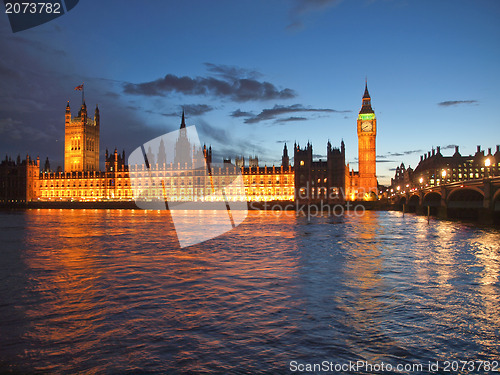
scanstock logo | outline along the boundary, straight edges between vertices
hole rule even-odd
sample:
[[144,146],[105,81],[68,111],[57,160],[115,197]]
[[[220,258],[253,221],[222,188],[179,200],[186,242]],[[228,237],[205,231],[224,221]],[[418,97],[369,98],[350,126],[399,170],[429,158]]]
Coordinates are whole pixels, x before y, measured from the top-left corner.
[[19,1],[15,0],[4,0],[5,8],[5,12],[8,16],[12,31],[14,33],[35,27],[53,20],[63,15],[71,10],[78,4],[79,0],[23,0]]
[[211,163],[211,155],[206,155],[206,149],[201,146],[195,126],[188,126],[153,139],[133,151],[128,158],[129,172],[134,201],[139,209],[169,210],[180,246],[185,247],[200,243],[226,233],[241,223],[248,215],[244,183],[240,168],[230,163]]

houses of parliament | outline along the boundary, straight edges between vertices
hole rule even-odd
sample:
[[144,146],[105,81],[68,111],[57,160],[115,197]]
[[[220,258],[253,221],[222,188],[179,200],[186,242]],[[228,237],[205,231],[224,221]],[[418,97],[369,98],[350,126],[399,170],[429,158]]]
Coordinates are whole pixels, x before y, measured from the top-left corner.
[[[40,158],[33,159],[27,156],[25,160],[7,158],[0,163],[0,201],[6,203],[44,201],[131,201],[135,200],[202,201],[214,199],[210,192],[210,186],[222,186],[229,175],[234,175],[234,169],[241,173],[244,189],[230,191],[223,198],[234,201],[294,201],[308,203],[319,201],[331,203],[349,200],[377,199],[376,159],[376,143],[377,123],[366,84],[357,123],[359,171],[350,170],[349,165],[345,163],[345,145],[343,140],[338,149],[328,142],[326,160],[313,160],[313,146],[309,143],[303,147],[294,143],[292,166],[286,143],[283,149],[281,166],[259,166],[258,158],[250,158],[247,166],[243,157],[236,157],[234,165],[230,164],[230,160],[224,160],[223,166],[216,167],[208,174],[201,168],[193,168],[196,159],[204,161],[203,165],[210,165],[212,161],[212,148],[204,146],[196,150],[183,135],[186,128],[184,113],[181,120],[179,136],[173,150],[174,160],[168,163],[165,157],[165,145],[161,144],[157,153],[148,149],[143,165],[128,165],[124,153],[105,151],[105,170],[99,169],[100,135],[100,120],[99,107],[95,107],[93,119],[90,115],[84,100],[76,116],[72,116],[70,102],[66,105],[65,121],[64,171],[51,172],[48,158],[41,171]],[[162,176],[161,184],[153,184],[150,176]],[[193,160],[193,165],[183,164],[177,160]]]

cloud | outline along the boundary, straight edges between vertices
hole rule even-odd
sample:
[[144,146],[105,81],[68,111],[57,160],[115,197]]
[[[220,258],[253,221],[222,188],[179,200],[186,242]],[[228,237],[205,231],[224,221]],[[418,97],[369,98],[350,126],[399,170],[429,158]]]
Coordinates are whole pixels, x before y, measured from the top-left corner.
[[24,125],[22,121],[13,119],[9,117],[9,118],[0,119],[0,133],[3,139],[22,140],[28,137],[33,140],[40,141],[44,141],[51,140],[50,136],[46,131],[30,126]]
[[296,15],[300,15],[306,13],[314,11],[319,11],[339,4],[342,0],[295,0],[296,5],[292,9],[292,14]]
[[208,71],[214,73],[227,79],[233,80],[235,79],[244,78],[257,79],[262,77],[261,73],[254,70],[247,69],[234,66],[223,65],[219,65],[206,62],[208,63],[204,63]]
[[[276,118],[281,115],[290,113],[307,112],[338,113],[351,112],[349,111],[342,111],[331,109],[326,108],[322,109],[306,107],[300,104],[296,104],[288,106],[276,105],[270,109],[265,109],[261,111],[258,115],[248,117],[243,121],[247,124],[259,123],[263,121],[276,119]],[[288,120],[284,118],[284,122],[289,121],[299,121],[303,118],[295,117],[293,120],[293,117],[289,117]],[[280,122],[278,119],[276,122]]]
[[385,154],[381,155],[377,155],[377,159],[385,159],[391,157],[398,157],[407,155],[418,154],[423,152],[423,150],[419,149],[417,150],[411,150],[396,152],[389,152]]
[[21,78],[21,76],[17,70],[12,69],[6,65],[5,64],[4,62],[0,60],[0,77],[6,77],[6,78],[10,77],[12,78],[13,77],[17,79]]
[[307,13],[319,12],[334,6],[338,5],[343,0],[295,0],[295,5],[291,8],[290,13],[292,20],[290,24],[285,28],[288,30],[298,30],[304,27],[303,23],[300,19]]
[[439,102],[438,105],[447,107],[448,106],[452,106],[464,104],[475,104],[479,102],[476,100],[450,100],[452,101],[447,101]]
[[234,111],[229,115],[232,117],[238,118],[241,117],[250,117],[255,116],[250,112],[246,112],[242,111],[239,109],[238,109]]
[[108,91],[103,95],[110,97],[109,98],[115,99],[119,99],[120,97],[120,95],[114,92]]
[[[81,93],[72,89],[84,81],[89,88],[86,97],[91,117],[97,102],[101,111],[101,134],[100,138],[101,168],[103,168],[103,155],[106,148],[113,149],[117,147],[128,152],[160,134],[158,128],[164,128],[165,123],[155,124],[150,121],[146,124],[139,111],[126,107],[135,105],[127,101],[118,94],[123,90],[121,82],[101,77],[83,76],[73,69],[79,58],[56,52],[60,42],[59,34],[53,35],[57,30],[48,33],[44,38],[40,38],[41,33],[47,32],[48,26],[35,33],[23,33],[23,37],[13,36],[8,24],[0,23],[0,49],[3,53],[0,61],[0,148],[3,154],[15,155],[28,153],[33,157],[39,155],[42,162],[48,156],[54,169],[62,164],[64,152],[64,114],[67,100],[70,100],[72,116],[76,116],[81,102]],[[38,37],[44,42],[37,42]]]
[[377,157],[376,162],[377,163],[399,163],[399,161],[395,160],[390,160],[378,159]]
[[303,121],[308,119],[304,117],[299,117],[293,116],[291,117],[280,119],[275,120],[274,124],[275,123],[277,124],[281,123],[284,123],[298,121]]
[[[237,134],[229,131],[225,129],[216,127],[203,120],[198,120],[197,129],[201,143],[211,144],[212,146],[214,162],[221,162],[223,158],[231,158],[234,162],[234,157],[240,155],[258,155],[260,160],[270,160],[269,156],[271,153],[259,143],[250,141],[250,140],[237,137]],[[276,150],[272,150],[273,154]]]
[[166,96],[172,93],[179,93],[184,95],[199,96],[205,96],[219,98],[225,98],[236,102],[259,101],[283,99],[290,99],[296,97],[296,93],[292,89],[286,88],[280,90],[272,83],[265,81],[260,81],[254,78],[257,73],[248,70],[235,67],[205,63],[211,73],[215,73],[222,78],[212,76],[202,77],[190,77],[186,76],[180,77],[173,74],[168,74],[164,77],[152,81],[140,83],[123,83],[123,92],[127,94],[147,96]]
[[453,149],[458,145],[451,144],[449,145],[440,147],[441,150],[452,149]]
[[199,121],[197,128],[200,134],[211,140],[224,144],[228,143],[232,140],[232,136],[226,129],[220,128],[213,126],[205,121]]
[[295,20],[286,26],[287,31],[288,30],[291,31],[295,31],[300,30],[304,28],[304,26],[303,22],[298,20]]
[[64,57],[67,55],[66,52],[60,49],[53,48],[46,44],[39,41],[33,39],[29,39],[17,36],[13,36],[12,39],[13,43],[22,44],[33,49],[43,53],[49,53],[54,56],[55,55],[60,57]]
[[181,111],[168,113],[162,113],[163,116],[172,117],[181,117],[181,112],[183,109],[184,110],[186,117],[190,117],[199,116],[211,111],[214,109],[213,107],[205,104],[186,104],[181,107]]
[[205,104],[188,104],[183,106],[184,112],[185,110],[186,115],[193,116],[199,116],[211,111],[214,109],[213,107]]
[[288,140],[277,140],[276,143],[289,143],[292,141]]

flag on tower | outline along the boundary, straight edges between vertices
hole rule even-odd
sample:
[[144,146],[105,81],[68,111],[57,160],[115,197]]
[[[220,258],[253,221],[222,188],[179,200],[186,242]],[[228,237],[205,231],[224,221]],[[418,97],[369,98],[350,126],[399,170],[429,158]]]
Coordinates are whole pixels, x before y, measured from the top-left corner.
[[82,91],[83,89],[83,84],[80,85],[75,87],[74,90]]

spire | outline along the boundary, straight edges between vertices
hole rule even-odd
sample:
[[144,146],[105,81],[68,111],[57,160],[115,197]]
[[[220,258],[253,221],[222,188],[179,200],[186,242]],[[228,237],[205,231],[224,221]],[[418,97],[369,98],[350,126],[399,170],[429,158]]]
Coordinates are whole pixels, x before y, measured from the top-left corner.
[[50,172],[50,164],[49,159],[47,156],[44,167],[44,172]]
[[368,90],[367,86],[367,82],[365,79],[365,89],[364,94],[362,100],[362,107],[359,113],[361,114],[368,113],[374,113],[374,112],[371,106],[371,99]]
[[185,121],[185,117],[184,108],[182,114],[182,119],[180,127],[180,129],[185,129],[186,127]]
[[365,77],[365,89],[363,97],[363,99],[370,99],[370,97],[367,86],[367,80]]
[[70,111],[70,107],[69,100],[67,102],[66,111],[69,112]]
[[87,107],[85,101],[83,101],[82,105],[80,110],[79,117],[85,116],[86,118],[87,114]]

